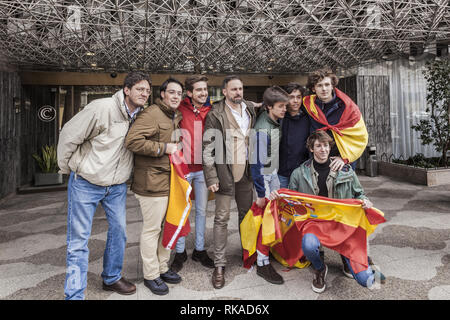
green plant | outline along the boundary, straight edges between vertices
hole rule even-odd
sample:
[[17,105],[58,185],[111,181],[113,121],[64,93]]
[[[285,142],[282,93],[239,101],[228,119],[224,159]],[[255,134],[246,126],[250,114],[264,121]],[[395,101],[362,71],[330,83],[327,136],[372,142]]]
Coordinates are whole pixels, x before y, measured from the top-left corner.
[[42,173],[57,173],[59,169],[58,167],[57,160],[57,156],[56,147],[53,145],[50,146],[46,145],[42,147],[42,156],[41,156],[36,153],[32,154],[33,159],[34,158],[38,165]]
[[425,79],[427,80],[427,103],[426,112],[430,114],[429,118],[423,119],[416,125],[410,127],[420,133],[420,138],[424,144],[433,144],[437,152],[441,152],[442,156],[440,161],[443,166],[447,165],[447,152],[450,148],[450,83],[449,79],[450,71],[450,58],[440,60],[430,61],[426,63]]

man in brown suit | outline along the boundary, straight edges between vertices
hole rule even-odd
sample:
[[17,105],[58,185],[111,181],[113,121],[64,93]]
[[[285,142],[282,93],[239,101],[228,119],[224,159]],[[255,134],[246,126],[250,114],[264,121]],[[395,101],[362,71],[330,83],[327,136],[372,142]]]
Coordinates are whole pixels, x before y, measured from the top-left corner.
[[232,199],[236,200],[238,211],[239,225],[252,205],[253,199],[253,184],[250,174],[248,158],[249,152],[248,148],[250,130],[254,124],[256,116],[253,102],[243,100],[243,84],[240,78],[236,76],[228,76],[224,79],[222,91],[225,98],[215,103],[206,118],[203,139],[203,167],[207,188],[215,193],[215,201],[216,205],[213,231],[214,237],[214,263],[215,267],[212,278],[213,286],[218,289],[223,287],[225,282],[224,276],[226,261],[225,255],[227,240],[227,228],[230,215],[230,207]]
[[143,265],[144,283],[154,294],[163,295],[168,293],[169,289],[166,283],[176,284],[182,280],[180,276],[168,268],[168,264],[170,256],[170,250],[165,249],[162,244],[163,225],[168,205],[170,182],[170,165],[169,154],[176,152],[179,139],[173,132],[178,128],[181,117],[181,113],[177,110],[181,101],[183,86],[178,80],[170,78],[160,86],[160,99],[140,113],[130,130],[125,141],[125,146],[135,154],[134,161],[134,173],[131,188],[139,202],[143,218],[143,224],[140,242],[140,248]]

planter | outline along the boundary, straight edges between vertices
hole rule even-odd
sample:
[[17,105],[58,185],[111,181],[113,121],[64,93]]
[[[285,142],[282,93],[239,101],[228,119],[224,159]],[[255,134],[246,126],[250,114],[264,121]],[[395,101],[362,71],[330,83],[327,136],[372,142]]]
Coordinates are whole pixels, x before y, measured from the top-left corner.
[[34,185],[37,186],[55,185],[64,183],[63,182],[63,178],[62,174],[56,173],[35,173],[34,179],[35,177]]
[[450,184],[450,168],[445,168],[429,169],[421,168],[400,164],[381,161],[378,164],[378,170],[379,174],[400,179],[401,180],[417,184],[432,186],[445,185]]

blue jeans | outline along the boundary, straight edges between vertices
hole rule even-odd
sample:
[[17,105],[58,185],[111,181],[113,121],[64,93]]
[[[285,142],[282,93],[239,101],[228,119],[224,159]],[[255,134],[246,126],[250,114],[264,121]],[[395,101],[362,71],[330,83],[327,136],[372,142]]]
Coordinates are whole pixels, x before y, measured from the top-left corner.
[[[320,257],[319,250],[320,242],[316,235],[308,233],[303,236],[302,243],[302,249],[307,259],[311,262],[314,269],[317,270],[322,270],[324,264]],[[352,268],[348,258],[345,257],[345,260],[354,278],[361,286],[370,288],[373,284],[375,280],[375,277],[372,270],[369,265],[367,269],[355,274]]]
[[78,175],[71,172],[68,184],[68,202],[67,235],[66,279],[64,288],[66,300],[84,300],[84,292],[87,286],[88,259],[89,255],[88,243],[91,233],[93,218],[97,207],[100,202],[105,211],[108,224],[107,240],[103,258],[103,268],[102,277],[105,284],[110,285],[120,280],[126,243],[126,200],[127,188],[126,183],[105,187],[92,184]]
[[280,184],[280,188],[289,188],[289,185],[290,177],[286,177],[284,176],[278,175],[278,177]]
[[[208,199],[208,191],[204,177],[203,171],[198,171],[196,172],[192,172],[187,175],[187,181],[194,187],[195,197],[195,249],[198,251],[204,251],[206,216],[206,211]],[[185,237],[180,237],[177,242],[175,249],[177,253],[182,253],[185,249]]]

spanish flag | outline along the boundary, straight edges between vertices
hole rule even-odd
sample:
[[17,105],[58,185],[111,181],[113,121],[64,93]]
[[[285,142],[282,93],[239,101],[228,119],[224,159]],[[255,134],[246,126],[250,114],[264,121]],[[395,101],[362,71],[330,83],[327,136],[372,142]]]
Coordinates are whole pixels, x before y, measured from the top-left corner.
[[384,213],[375,208],[362,209],[362,200],[354,199],[333,199],[296,192],[288,189],[280,189],[278,192],[282,198],[274,201],[267,201],[265,208],[261,209],[254,204],[244,218],[240,226],[241,238],[244,254],[244,267],[248,268],[255,262],[257,249],[267,255],[269,247],[275,258],[283,264],[289,266],[305,267],[304,257],[302,249],[302,239],[305,234],[312,233],[318,237],[322,245],[339,253],[348,258],[355,273],[365,270],[368,266],[367,249],[367,238],[376,228],[378,224],[385,222]]
[[363,154],[368,142],[368,133],[361,113],[357,105],[344,93],[335,87],[336,96],[342,100],[345,105],[345,108],[338,124],[334,125],[330,125],[321,109],[315,104],[316,95],[304,96],[303,103],[309,115],[318,122],[324,125],[324,127],[318,130],[331,130],[338,149],[342,158],[348,160],[348,162],[354,162]]
[[188,219],[191,208],[191,201],[190,196],[192,188],[188,181],[186,180],[186,176],[189,172],[187,165],[183,160],[182,150],[177,152],[169,156],[171,164],[171,168],[170,187],[168,207],[164,227],[162,245],[167,249],[173,249],[179,237],[188,235],[190,231],[190,224]]

